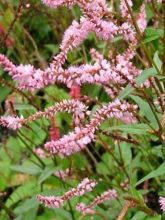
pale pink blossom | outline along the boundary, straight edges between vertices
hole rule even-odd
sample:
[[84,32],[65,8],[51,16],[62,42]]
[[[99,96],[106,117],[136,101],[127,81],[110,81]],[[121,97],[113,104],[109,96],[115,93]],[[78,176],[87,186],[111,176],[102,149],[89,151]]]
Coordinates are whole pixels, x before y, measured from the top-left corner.
[[52,208],[59,208],[63,206],[65,201],[67,201],[73,198],[73,197],[80,196],[84,195],[87,191],[88,192],[92,191],[95,186],[96,186],[97,182],[94,180],[89,180],[88,178],[84,178],[78,185],[77,188],[73,188],[69,190],[69,191],[65,193],[61,196],[46,196],[38,195],[37,198],[38,201],[43,204],[47,207]]
[[[131,18],[131,17],[128,10],[127,6],[125,2],[125,0],[120,0],[120,9],[122,16],[123,17],[127,18],[129,21]],[[132,8],[133,5],[132,0],[126,0],[130,8]]]
[[145,5],[143,4],[140,9],[140,13],[138,15],[137,20],[137,24],[139,28],[142,33],[145,31],[147,25],[146,14],[145,9]]
[[46,143],[44,148],[52,154],[57,154],[61,157],[63,157],[68,156],[85,148],[86,145],[90,143],[94,140],[94,133],[96,132],[103,121],[108,118],[114,118],[119,119],[125,122],[126,123],[134,123],[136,122],[136,118],[134,117],[133,113],[136,108],[137,107],[133,106],[126,102],[122,102],[118,100],[116,100],[107,105],[103,105],[102,108],[96,110],[95,114],[93,116],[88,124],[81,128],[80,127],[76,127],[74,131],[69,133],[68,135],[64,135],[62,138],[57,141],[51,141]]
[[160,197],[159,200],[160,207],[162,211],[165,211],[165,197]]
[[69,7],[75,4],[76,2],[76,0],[42,0],[43,3],[50,7],[55,8],[59,7],[60,6],[64,6]]
[[[132,44],[124,53],[116,56],[116,62],[112,63],[102,57],[98,58],[97,59],[93,57],[96,61],[93,65],[89,64],[85,64],[78,66],[72,66],[67,69],[63,69],[62,66],[59,70],[54,69],[54,65],[51,63],[51,68],[47,68],[44,70],[36,69],[30,65],[20,65],[14,68],[14,72],[9,71],[11,76],[18,82],[19,88],[24,89],[28,89],[33,90],[37,88],[42,88],[49,84],[53,84],[56,82],[62,83],[66,85],[70,88],[73,86],[80,86],[85,83],[96,84],[100,84],[107,87],[109,83],[113,84],[122,85],[126,83],[134,81],[137,76],[141,74],[141,70],[135,67],[130,60],[135,56],[135,50],[131,48],[134,46]],[[10,66],[13,66],[9,60]],[[9,68],[7,61],[7,68]],[[124,78],[127,77],[127,80]]]
[[0,119],[0,125],[4,126],[5,127],[9,127],[7,128],[15,130],[18,129],[23,125],[21,125],[23,120],[24,120],[22,116],[19,118],[20,117],[10,116],[1,116]]
[[48,5],[49,7],[56,8],[60,6],[70,7],[76,4],[79,6],[85,16],[89,17],[90,19],[94,19],[96,17],[98,18],[103,16],[108,10],[106,3],[106,1],[104,0],[87,1],[85,0],[42,0],[44,4]]
[[21,117],[21,118],[13,116],[9,116],[5,117],[5,116],[0,117],[0,125],[10,128],[15,130],[19,128],[23,125],[41,118],[43,117],[46,118],[53,118],[56,113],[66,111],[64,112],[72,113],[74,117],[74,120],[75,124],[79,124],[79,123],[83,118],[84,120],[85,115],[87,112],[87,107],[81,102],[77,100],[71,99],[73,100],[66,100],[56,103],[55,105],[48,108],[43,111],[38,111],[34,114],[25,119],[26,118]]
[[42,159],[46,158],[48,155],[44,150],[40,148],[35,148],[37,149],[33,149],[33,152],[36,154]]
[[17,74],[17,68],[16,67],[5,55],[1,54],[0,55],[0,64],[4,69],[6,71],[11,75],[13,75]]
[[82,17],[79,24],[78,22],[74,20],[69,28],[65,31],[62,42],[60,46],[61,51],[58,55],[54,57],[54,68],[58,70],[64,63],[67,56],[67,53],[74,48],[78,47],[85,39],[90,31],[92,30],[93,26],[93,24],[87,19]]
[[83,214],[93,214],[96,212],[93,209],[99,204],[100,204],[108,200],[113,200],[117,198],[117,195],[116,190],[112,189],[114,190],[108,190],[104,192],[101,196],[97,196],[89,205],[84,205],[86,204],[82,203],[77,204],[76,209],[78,211],[82,213]]

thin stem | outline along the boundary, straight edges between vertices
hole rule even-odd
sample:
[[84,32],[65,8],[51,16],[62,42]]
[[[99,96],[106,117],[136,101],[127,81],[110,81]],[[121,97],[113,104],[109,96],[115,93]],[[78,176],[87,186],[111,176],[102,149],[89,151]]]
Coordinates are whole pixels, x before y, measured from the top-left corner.
[[130,201],[126,202],[126,203],[123,207],[120,213],[119,212],[119,217],[118,215],[117,220],[124,220],[125,217],[127,213],[129,208],[134,207],[134,205],[135,205],[133,201],[131,201],[133,202]]
[[4,209],[9,216],[11,220],[12,219],[16,218],[16,216],[14,212],[4,204],[0,201],[0,208]]
[[8,29],[8,30],[3,39],[3,41],[4,43],[7,39],[15,24],[18,18],[20,17],[21,13],[20,14],[22,7],[22,6],[25,0],[21,0],[17,9],[16,12],[15,16]]
[[125,167],[124,161],[122,153],[120,143],[119,145],[119,141],[117,141],[118,148],[121,161],[122,167],[129,181],[130,181],[130,178],[128,173]]
[[[139,41],[141,46],[145,53],[150,65],[152,66],[152,63],[158,73],[161,75],[161,73],[159,69],[150,55],[145,45],[141,40],[142,36],[142,34],[137,24],[136,19],[135,19],[131,9],[127,1],[128,0],[124,0],[127,7],[132,20],[134,26],[137,33],[137,37]],[[162,93],[164,92],[160,83],[158,79],[156,77],[155,80],[159,88],[159,89]]]
[[20,131],[17,132],[19,133],[17,133],[22,142],[24,143],[27,148],[37,159],[40,163],[43,168],[45,167],[45,164],[35,152],[33,152],[33,151],[23,139],[22,136],[26,139],[28,138]]
[[109,132],[102,132],[104,135],[109,136],[116,140],[123,141],[125,142],[134,144],[139,145],[139,142],[133,139],[129,139],[125,137],[121,136],[118,134],[113,133]]
[[[69,206],[70,211],[72,218],[72,220],[77,220],[75,218],[73,209],[71,204],[69,200],[67,202]],[[64,181],[62,181],[62,184],[65,190],[66,190],[66,186]]]

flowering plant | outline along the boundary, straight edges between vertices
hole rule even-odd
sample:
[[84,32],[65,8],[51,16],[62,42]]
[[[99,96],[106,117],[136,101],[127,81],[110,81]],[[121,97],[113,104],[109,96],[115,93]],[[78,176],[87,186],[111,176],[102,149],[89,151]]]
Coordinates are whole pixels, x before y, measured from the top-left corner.
[[[4,112],[0,118],[1,129],[8,129],[11,133],[7,144],[3,141],[2,153],[8,157],[12,170],[23,173],[23,187],[25,184],[25,196],[15,199],[15,195],[22,189],[18,187],[1,206],[9,217],[21,219],[30,217],[33,213],[33,219],[39,219],[40,214],[43,218],[50,218],[47,210],[52,210],[50,217],[55,216],[59,219],[82,219],[88,216],[95,216],[102,219],[116,219],[121,220],[126,218],[143,219],[159,218],[164,206],[163,189],[157,190],[163,180],[164,170],[164,109],[164,76],[165,66],[159,57],[164,55],[161,48],[155,52],[155,39],[158,47],[161,40],[165,43],[162,34],[162,22],[159,22],[158,16],[162,14],[161,1],[144,1],[140,4],[129,0],[119,0],[119,7],[114,1],[98,0],[42,0],[43,4],[37,3],[32,4],[20,2],[15,16],[6,35],[2,36],[2,43],[6,42],[17,20],[21,20],[24,13],[38,10],[46,15],[50,13],[51,23],[54,10],[71,10],[73,15],[62,37],[58,53],[51,43],[46,45],[49,50],[55,54],[47,63],[40,53],[32,34],[21,24],[25,35],[34,47],[36,59],[29,60],[28,54],[21,51],[20,57],[24,54],[26,62],[17,63],[12,57],[13,52],[5,54],[5,47],[0,54],[0,65],[3,70],[1,81],[5,87],[10,89],[4,99]],[[10,144],[19,146],[19,157],[15,160],[6,149]],[[149,195],[155,190],[157,194],[157,207],[150,203]],[[150,26],[150,22],[156,29],[156,34]],[[60,15],[58,22],[63,22]],[[14,138],[15,144],[9,142]],[[58,190],[52,193],[51,188]],[[75,62],[73,53],[77,58]],[[108,216],[111,209],[112,215]],[[30,203],[34,202],[34,208]],[[17,180],[15,186],[19,185]],[[154,15],[149,14],[154,11]],[[6,78],[7,73],[10,78]],[[18,209],[16,206],[20,202]],[[14,207],[14,211],[10,208]]]

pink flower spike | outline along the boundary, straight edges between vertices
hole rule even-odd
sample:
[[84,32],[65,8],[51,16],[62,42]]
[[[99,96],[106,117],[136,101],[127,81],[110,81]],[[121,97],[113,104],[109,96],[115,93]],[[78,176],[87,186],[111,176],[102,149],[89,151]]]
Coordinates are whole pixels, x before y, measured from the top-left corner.
[[5,126],[3,127],[8,127],[10,129],[16,130],[20,128],[22,125],[22,121],[24,120],[22,116],[20,117],[22,118],[11,116],[4,116],[0,117],[0,125]]
[[88,192],[92,191],[95,186],[96,186],[97,182],[94,180],[89,180],[88,178],[85,178],[78,184],[77,188],[73,188],[68,191],[61,196],[56,196],[58,197],[52,196],[46,196],[38,195],[37,198],[38,201],[43,204],[47,207],[52,208],[59,208],[63,206],[65,201],[67,201],[71,199],[76,196],[81,196]]
[[93,208],[99,204],[100,204],[108,200],[113,200],[117,198],[117,195],[116,190],[112,189],[114,190],[108,190],[104,192],[101,196],[97,196],[89,205],[86,205],[83,203],[76,204],[78,205],[76,207],[77,211],[82,212],[82,214],[94,214],[94,212]]
[[18,70],[17,72],[17,68],[5,55],[1,54],[0,55],[0,64],[4,69],[5,71],[9,72],[9,75],[13,76],[17,74]]
[[136,107],[129,104],[129,103],[125,102],[121,102],[121,101],[117,99],[107,105],[103,105],[102,108],[98,109],[97,110],[91,119],[90,122],[83,127],[76,127],[74,131],[69,133],[68,135],[64,135],[63,137],[56,141],[51,141],[46,143],[45,145],[45,149],[50,152],[50,153],[55,155],[56,154],[63,158],[63,157],[68,156],[76,152],[78,152],[82,150],[86,147],[87,144],[91,143],[92,140],[94,140],[94,133],[96,132],[103,121],[108,118],[114,118],[119,119],[125,122],[126,123],[134,123],[136,122],[136,118],[134,117],[133,112],[134,112]]
[[165,197],[160,197],[159,200],[159,202],[161,210],[165,212]]
[[76,1],[74,0],[42,0],[43,3],[52,8],[56,8],[60,6],[63,6],[70,7],[74,4],[75,4]]
[[58,112],[65,112],[72,113],[74,117],[74,121],[78,124],[85,116],[87,108],[83,103],[77,100],[71,99],[73,100],[64,100],[60,102],[55,103],[55,105],[48,108],[43,111],[39,111],[25,119],[23,117],[19,118],[20,117],[9,116],[5,117],[5,116],[0,117],[0,125],[10,128],[15,130],[21,127],[21,126],[36,120],[42,118],[42,117],[47,118],[52,118]]
[[145,31],[147,25],[146,14],[145,10],[145,6],[143,3],[140,9],[140,13],[138,15],[137,20],[137,24],[139,28],[142,33]]

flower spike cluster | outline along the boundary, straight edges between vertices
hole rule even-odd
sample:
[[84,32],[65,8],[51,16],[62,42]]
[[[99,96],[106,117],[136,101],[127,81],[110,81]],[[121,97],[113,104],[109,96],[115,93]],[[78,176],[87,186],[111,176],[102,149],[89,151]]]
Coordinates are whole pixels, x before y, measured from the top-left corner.
[[33,90],[37,88],[43,88],[47,85],[55,83],[63,83],[69,88],[76,85],[81,85],[85,83],[95,84],[99,84],[103,86],[107,86],[113,83],[123,85],[127,83],[123,76],[127,77],[130,82],[134,80],[137,76],[141,74],[141,70],[135,67],[130,60],[134,57],[134,51],[128,49],[125,53],[121,55],[117,55],[114,63],[111,63],[107,60],[103,58],[95,61],[94,65],[88,64],[84,64],[80,66],[72,66],[67,69],[61,68],[59,72],[52,67],[45,70],[41,70],[39,69],[35,70],[32,66],[28,65],[24,65],[14,66],[6,57],[3,63],[1,57],[5,57],[0,54],[0,64],[3,65],[6,70],[8,69],[10,74],[13,78],[13,79],[17,81],[19,85],[19,88]]
[[93,214],[95,213],[93,209],[96,205],[100,204],[108,200],[113,200],[117,198],[117,195],[116,190],[112,189],[114,190],[108,190],[104,192],[101,196],[97,196],[89,205],[84,205],[86,204],[82,203],[77,204],[76,209],[78,211],[82,213],[83,214]]
[[165,197],[160,197],[159,200],[160,207],[163,212],[165,212]]
[[21,118],[13,116],[4,116],[0,117],[0,125],[7,127],[11,129],[15,130],[28,123],[34,121],[43,117],[46,118],[53,118],[55,113],[66,111],[64,112],[72,113],[74,117],[74,121],[77,125],[85,116],[85,114],[88,114],[87,109],[87,108],[83,103],[78,100],[77,100],[71,99],[73,100],[65,100],[61,102],[55,104],[55,105],[48,108],[44,111],[39,111],[25,119],[22,116]]
[[16,130],[22,126],[22,123],[24,119],[22,118],[24,117],[20,117],[20,119],[17,115],[17,117],[13,116],[1,116],[0,119],[0,125],[4,127],[8,127],[10,129]]
[[133,106],[126,102],[122,102],[118,100],[116,100],[107,105],[103,105],[100,109],[96,111],[89,124],[87,124],[82,128],[76,127],[74,131],[69,133],[68,135],[65,135],[60,139],[56,141],[51,141],[46,143],[44,148],[52,154],[56,154],[62,157],[68,156],[85,148],[85,146],[94,140],[94,134],[98,129],[98,128],[105,119],[110,118],[116,118],[121,120],[127,123],[136,123],[136,119],[133,115],[134,110],[135,112],[136,106]]
[[73,198],[73,197],[80,196],[84,195],[86,192],[91,192],[93,189],[97,184],[98,183],[94,180],[89,180],[88,178],[84,178],[78,185],[77,188],[73,188],[67,192],[65,193],[61,196],[46,196],[38,195],[37,198],[38,201],[43,204],[47,207],[52,208],[59,208],[63,206],[65,201],[67,201]]
[[[126,1],[132,11],[133,4],[132,0],[124,0],[120,0],[120,9],[123,20],[119,22],[112,16],[105,0],[41,0],[44,4],[50,7],[55,8],[62,6],[69,8],[78,5],[82,13],[79,21],[73,20],[71,24],[64,33],[60,47],[60,52],[53,59],[45,69],[37,68],[30,64],[24,64],[16,65],[9,60],[5,55],[0,54],[0,64],[3,68],[12,78],[18,84],[18,88],[33,91],[44,88],[49,85],[57,83],[61,83],[67,86],[70,90],[71,100],[67,100],[57,103],[43,111],[39,111],[26,118],[15,116],[0,116],[0,125],[14,130],[18,129],[22,126],[41,118],[45,118],[52,119],[56,113],[64,111],[73,114],[74,126],[74,130],[60,138],[59,131],[54,124],[50,127],[49,134],[49,141],[44,146],[46,152],[41,148],[37,148],[32,151],[41,158],[46,158],[52,155],[57,155],[63,158],[71,155],[82,150],[95,139],[95,134],[98,130],[100,126],[105,120],[113,118],[123,121],[125,123],[136,123],[135,111],[137,107],[125,101],[121,101],[116,98],[119,93],[127,84],[134,85],[136,77],[140,75],[142,71],[135,66],[132,61],[136,54],[137,38],[132,18],[127,7]],[[91,49],[90,54],[92,59],[91,63],[88,63],[75,66],[64,67],[66,62],[68,53],[74,49],[79,47],[92,31],[98,39],[105,41],[112,42],[115,37],[120,36],[128,47],[123,53],[110,56],[111,50],[109,53],[109,59],[107,59],[101,54],[94,49]],[[111,98],[111,102],[104,104],[99,108],[85,121],[86,116],[90,114],[86,105],[79,101],[81,97],[80,90],[80,86],[85,83],[92,84],[98,84],[102,86]],[[42,204],[49,208],[59,208],[63,206],[65,202],[76,196],[82,196],[87,192],[91,192],[97,184],[97,181],[86,178],[79,183],[77,187],[71,189],[60,196],[48,196],[38,195],[37,200]],[[109,200],[113,200],[117,198],[117,194],[115,190],[107,190],[100,196],[98,196],[88,205],[81,203],[76,206],[76,209],[83,214],[94,214],[94,210],[95,206]],[[143,33],[147,25],[145,9],[145,5],[143,3],[138,14],[135,18],[140,32]],[[70,168],[63,171],[57,171],[54,175],[64,180],[70,173]],[[159,201],[162,209],[165,210],[165,199],[161,197]],[[143,85],[150,87],[149,81],[145,81]]]
[[[65,70],[62,66],[64,64],[67,57],[67,53],[74,48],[79,46],[87,36],[89,32],[94,32],[98,38],[105,40],[112,40],[115,36],[120,35],[124,37],[122,38],[130,44],[129,51],[134,51],[137,42],[134,28],[131,19],[127,16],[128,11],[124,0],[121,0],[121,12],[126,18],[126,22],[118,26],[114,20],[107,20],[102,18],[109,12],[105,0],[86,1],[87,0],[43,0],[44,3],[51,7],[56,8],[62,5],[68,7],[78,4],[84,15],[80,18],[80,22],[73,21],[70,27],[65,31],[62,42],[60,46],[61,51],[58,55],[54,57],[52,63],[44,70],[37,68],[29,64],[25,65],[21,64],[17,66],[10,61],[4,55],[0,54],[0,65],[3,66],[4,70],[8,72],[17,83],[20,89],[27,89],[32,91],[36,89],[40,89],[50,84],[59,83],[57,82],[63,83],[69,88],[74,85],[80,85],[84,83],[97,83],[107,87],[106,82],[125,83],[118,71],[117,65],[111,64],[105,60],[100,64],[97,60],[93,66],[89,64],[77,66],[72,66]],[[137,17],[137,22],[139,29],[143,32],[146,26],[146,17],[144,5],[142,5],[140,12]],[[142,72],[135,67],[129,61],[128,68],[124,70],[124,74],[127,74],[131,80]],[[132,1],[128,0],[130,6],[132,6]]]

